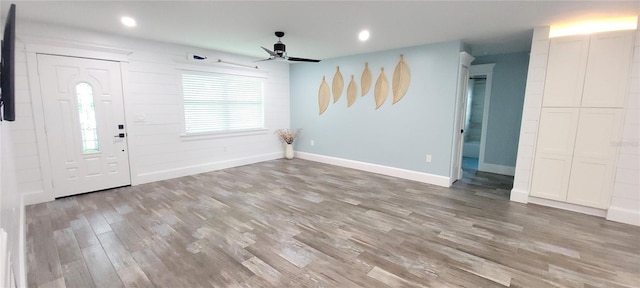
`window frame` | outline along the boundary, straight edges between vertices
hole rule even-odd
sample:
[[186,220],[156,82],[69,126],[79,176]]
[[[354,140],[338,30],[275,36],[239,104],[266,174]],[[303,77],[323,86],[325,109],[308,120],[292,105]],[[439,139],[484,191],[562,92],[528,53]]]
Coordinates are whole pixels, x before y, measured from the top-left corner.
[[[180,138],[184,141],[207,139],[247,136],[266,134],[269,131],[266,127],[266,121],[267,89],[267,85],[268,73],[247,68],[243,69],[233,69],[217,67],[208,67],[192,65],[176,65],[177,81],[179,85],[180,125]],[[185,110],[182,75],[191,73],[195,74],[204,75],[211,75],[216,74],[224,76],[235,76],[260,78],[263,83],[262,107],[263,111],[263,128],[242,129],[191,133],[187,133],[186,129]]]

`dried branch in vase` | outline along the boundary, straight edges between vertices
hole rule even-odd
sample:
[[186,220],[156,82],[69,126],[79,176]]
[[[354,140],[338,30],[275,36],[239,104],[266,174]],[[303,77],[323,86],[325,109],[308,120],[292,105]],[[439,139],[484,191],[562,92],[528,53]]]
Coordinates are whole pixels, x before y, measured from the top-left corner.
[[294,130],[288,129],[279,129],[274,132],[276,133],[281,141],[288,144],[292,144],[297,136],[301,133],[301,129]]

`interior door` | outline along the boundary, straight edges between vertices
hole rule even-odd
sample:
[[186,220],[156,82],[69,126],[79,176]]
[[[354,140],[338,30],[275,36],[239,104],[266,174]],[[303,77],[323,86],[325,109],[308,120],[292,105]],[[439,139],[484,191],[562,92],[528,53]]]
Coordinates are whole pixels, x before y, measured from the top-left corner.
[[454,131],[451,164],[450,179],[451,183],[452,183],[462,178],[463,174],[461,167],[463,146],[464,142],[464,127],[466,116],[467,95],[470,63],[475,59],[472,56],[465,52],[461,52],[460,59],[460,64],[457,89],[454,120]]
[[45,127],[52,171],[53,187],[55,197],[59,197],[123,186],[130,185],[128,153],[126,137],[121,76],[119,62],[71,57],[44,55],[40,54],[37,58],[44,109]]

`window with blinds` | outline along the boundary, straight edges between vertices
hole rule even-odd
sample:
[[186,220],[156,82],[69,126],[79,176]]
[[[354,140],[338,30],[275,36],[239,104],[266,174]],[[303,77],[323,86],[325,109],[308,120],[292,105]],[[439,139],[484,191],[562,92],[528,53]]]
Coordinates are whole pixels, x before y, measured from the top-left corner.
[[231,75],[211,73],[183,72],[182,77],[185,129],[186,134],[193,134],[213,132],[221,132],[256,129],[262,129],[264,125],[263,92],[263,79],[258,77]]

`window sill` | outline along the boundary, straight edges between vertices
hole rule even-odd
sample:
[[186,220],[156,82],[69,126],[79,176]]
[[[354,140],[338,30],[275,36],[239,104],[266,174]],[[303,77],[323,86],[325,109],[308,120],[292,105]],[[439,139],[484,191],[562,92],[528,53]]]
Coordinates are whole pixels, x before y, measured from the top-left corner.
[[191,141],[211,139],[222,138],[241,137],[246,136],[263,135],[268,133],[269,129],[252,129],[248,130],[227,131],[217,132],[211,132],[188,134],[181,134],[180,137],[182,141]]

